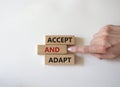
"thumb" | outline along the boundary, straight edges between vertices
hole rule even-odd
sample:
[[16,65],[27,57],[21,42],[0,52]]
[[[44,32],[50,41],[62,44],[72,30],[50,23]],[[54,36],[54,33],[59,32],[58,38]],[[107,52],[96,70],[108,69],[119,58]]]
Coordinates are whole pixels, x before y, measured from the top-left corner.
[[68,51],[75,53],[106,53],[107,49],[106,47],[102,46],[95,45],[93,46],[83,46],[81,47],[77,46],[73,46],[68,48]]

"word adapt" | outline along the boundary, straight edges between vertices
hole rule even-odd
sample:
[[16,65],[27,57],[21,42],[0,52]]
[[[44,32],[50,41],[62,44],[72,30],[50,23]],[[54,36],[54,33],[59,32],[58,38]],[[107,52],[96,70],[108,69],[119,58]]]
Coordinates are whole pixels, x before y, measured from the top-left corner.
[[73,54],[68,54],[66,55],[45,55],[45,64],[52,65],[56,65],[63,64],[61,65],[70,64],[75,64],[75,60],[74,57],[75,59],[74,54],[72,55]]

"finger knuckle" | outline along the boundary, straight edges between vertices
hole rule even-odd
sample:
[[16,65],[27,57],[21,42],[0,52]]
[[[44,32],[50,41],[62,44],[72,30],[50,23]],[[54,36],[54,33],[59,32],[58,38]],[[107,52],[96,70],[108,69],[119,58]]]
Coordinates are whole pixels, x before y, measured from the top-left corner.
[[102,51],[100,52],[106,53],[107,52],[107,48],[105,46],[101,46],[99,49]]
[[107,25],[103,27],[103,31],[109,33],[111,30],[113,25]]
[[110,36],[108,34],[106,35],[101,36],[102,41],[108,41]]
[[108,43],[110,42],[109,39],[110,41],[109,37],[105,37],[102,42],[102,46],[104,47],[108,47],[112,44]]

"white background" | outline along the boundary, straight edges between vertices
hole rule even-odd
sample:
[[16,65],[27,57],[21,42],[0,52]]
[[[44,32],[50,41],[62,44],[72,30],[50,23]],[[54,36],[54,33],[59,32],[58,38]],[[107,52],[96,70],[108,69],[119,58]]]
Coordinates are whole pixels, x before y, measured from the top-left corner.
[[[79,58],[77,58],[77,64],[70,66],[50,66],[44,65],[44,56],[39,56],[36,49],[38,44],[44,44],[44,36],[49,34],[54,35],[75,35],[75,36],[83,39],[85,45],[90,43],[88,42],[92,39],[92,35],[98,31],[101,27],[107,24],[120,24],[120,0],[0,0],[0,87],[120,87],[120,59],[112,60],[100,60],[90,55],[79,55]],[[81,44],[82,42],[77,41]]]

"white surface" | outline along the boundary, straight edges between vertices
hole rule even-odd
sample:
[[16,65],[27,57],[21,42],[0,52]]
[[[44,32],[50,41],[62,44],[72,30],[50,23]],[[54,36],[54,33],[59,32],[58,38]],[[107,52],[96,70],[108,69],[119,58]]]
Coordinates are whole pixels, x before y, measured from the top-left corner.
[[120,0],[0,0],[0,87],[120,87],[120,59],[111,61],[109,60],[100,60],[90,55],[86,55],[82,56],[84,60],[84,64],[79,63],[79,64],[71,66],[44,66],[44,56],[38,56],[36,53],[36,48],[37,44],[44,44],[44,35],[50,34],[75,35],[79,37],[84,39],[84,44],[89,44],[89,42],[92,38],[92,35],[98,31],[101,27],[107,24],[120,24]]

